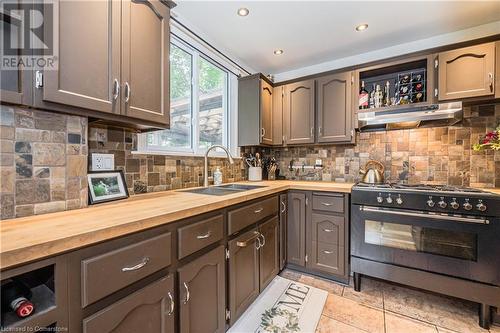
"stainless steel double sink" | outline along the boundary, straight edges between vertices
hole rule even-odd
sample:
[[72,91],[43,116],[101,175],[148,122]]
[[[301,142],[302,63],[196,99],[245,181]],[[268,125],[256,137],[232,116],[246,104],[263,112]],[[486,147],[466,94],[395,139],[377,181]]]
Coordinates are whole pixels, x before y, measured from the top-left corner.
[[219,196],[228,195],[260,188],[266,187],[267,186],[257,185],[233,184],[228,184],[226,185],[214,186],[184,190],[181,191],[190,193],[201,194]]

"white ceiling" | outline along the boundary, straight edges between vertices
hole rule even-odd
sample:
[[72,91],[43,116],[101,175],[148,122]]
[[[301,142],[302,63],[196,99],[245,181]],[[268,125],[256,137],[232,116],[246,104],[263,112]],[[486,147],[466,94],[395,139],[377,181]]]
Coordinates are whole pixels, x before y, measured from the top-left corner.
[[[174,11],[181,19],[216,45],[252,68],[263,73],[277,74],[324,62],[387,48],[393,46],[469,28],[500,20],[500,1],[371,1],[257,1],[178,1]],[[239,17],[236,13],[239,7],[246,7],[251,11],[247,17]],[[369,27],[366,31],[356,32],[354,28],[361,23],[368,23]],[[278,48],[283,49],[285,53],[280,56],[275,56],[272,51]]]

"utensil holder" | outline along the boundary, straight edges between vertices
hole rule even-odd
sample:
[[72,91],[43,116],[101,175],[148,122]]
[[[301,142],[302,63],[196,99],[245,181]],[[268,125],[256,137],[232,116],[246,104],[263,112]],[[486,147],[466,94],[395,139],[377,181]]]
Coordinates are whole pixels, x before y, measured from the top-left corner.
[[249,167],[248,174],[248,180],[251,181],[262,181],[262,168],[260,167]]

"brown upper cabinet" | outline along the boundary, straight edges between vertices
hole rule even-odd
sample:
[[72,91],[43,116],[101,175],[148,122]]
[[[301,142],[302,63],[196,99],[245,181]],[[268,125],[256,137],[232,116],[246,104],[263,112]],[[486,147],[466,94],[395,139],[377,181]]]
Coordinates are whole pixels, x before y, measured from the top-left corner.
[[317,92],[317,143],[350,142],[354,139],[354,132],[352,112],[352,72],[344,72],[319,78],[316,82]]
[[[2,102],[27,105],[49,110],[72,113],[119,122],[125,122],[133,125],[165,128],[169,126],[169,63],[170,31],[169,27],[170,9],[167,5],[173,6],[172,2],[153,0],[137,2],[129,0],[83,1],[64,1],[58,0],[53,7],[53,16],[59,18],[53,20],[53,29],[57,31],[54,51],[54,55],[58,60],[56,68],[32,71],[24,70],[18,73],[10,71],[6,80],[2,71]],[[49,25],[44,25],[44,35],[52,34]]]
[[274,90],[270,81],[261,74],[256,74],[239,79],[238,88],[239,93],[238,100],[238,108],[239,112],[238,123],[239,146],[258,145],[271,145],[274,143],[273,130],[273,120]]
[[439,100],[448,100],[473,97],[491,96],[495,95],[495,43],[488,43],[439,53]]
[[315,139],[315,80],[307,80],[286,85],[284,89],[284,98],[283,131],[285,144],[297,144],[314,143]]

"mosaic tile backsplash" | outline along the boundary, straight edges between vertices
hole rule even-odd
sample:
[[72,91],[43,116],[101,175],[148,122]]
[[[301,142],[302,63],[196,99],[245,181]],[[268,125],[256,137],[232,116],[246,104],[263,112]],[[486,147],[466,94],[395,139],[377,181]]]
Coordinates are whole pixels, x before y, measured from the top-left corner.
[[87,118],[63,115],[61,114],[7,106],[1,105],[0,110],[0,171],[1,175],[0,190],[1,219],[18,217],[79,208],[87,206]]
[[[124,171],[127,185],[131,195],[144,193],[203,186],[204,157],[189,157],[140,154],[131,153],[137,149],[137,134],[132,130],[100,125],[91,125],[89,132],[89,171],[91,167],[90,159],[91,153],[107,153],[114,154],[115,168]],[[218,165],[223,175],[223,182],[233,182],[245,179],[245,170],[242,159],[235,159],[233,166],[224,158],[218,158],[210,157],[209,162],[209,183],[213,184],[212,173]]]
[[[280,173],[290,179],[355,182],[360,179],[359,171],[369,159],[376,159],[385,165],[385,179],[394,182],[447,184],[454,185],[480,187],[500,187],[500,151],[495,152],[490,150],[478,152],[472,151],[471,145],[477,142],[486,132],[494,129],[500,122],[500,104],[464,107],[464,122],[459,126],[357,133],[356,145],[340,145],[275,148],[246,148],[244,153],[261,151],[264,156],[274,156],[279,163]],[[322,168],[310,169],[299,167],[315,165],[317,159],[322,159]],[[289,170],[290,163],[294,164],[299,169]]]

